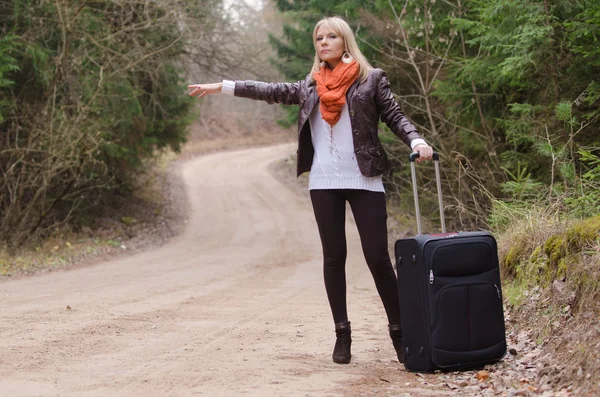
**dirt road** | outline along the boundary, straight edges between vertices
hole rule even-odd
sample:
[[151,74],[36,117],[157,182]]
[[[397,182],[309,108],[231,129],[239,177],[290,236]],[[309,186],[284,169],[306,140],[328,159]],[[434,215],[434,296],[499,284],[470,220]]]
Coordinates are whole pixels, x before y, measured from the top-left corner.
[[386,319],[360,250],[354,226],[349,222],[349,253],[348,274],[349,312],[353,327],[353,363],[346,366],[333,364],[330,357],[334,341],[333,326],[322,282],[320,247],[310,203],[272,178],[267,169],[270,163],[291,153],[292,145],[207,155],[188,162],[180,169],[192,204],[186,232],[167,245],[145,253],[68,271],[0,283],[0,396],[268,396],[449,395],[437,381],[430,382],[401,370],[386,332]]

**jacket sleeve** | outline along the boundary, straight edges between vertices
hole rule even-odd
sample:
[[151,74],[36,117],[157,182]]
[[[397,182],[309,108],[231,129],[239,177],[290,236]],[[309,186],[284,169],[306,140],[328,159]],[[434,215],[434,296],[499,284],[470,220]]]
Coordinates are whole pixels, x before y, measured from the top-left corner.
[[390,88],[390,84],[386,74],[383,70],[377,69],[378,75],[376,87],[375,99],[377,108],[380,115],[381,121],[385,123],[391,131],[410,147],[413,140],[418,139],[422,139],[417,131],[417,129],[408,119],[402,111],[399,105],[394,98]]
[[301,87],[304,81],[300,81],[295,83],[268,83],[249,80],[244,81],[236,81],[235,86],[234,95],[238,97],[246,98],[265,101],[270,104],[277,103],[287,105],[299,104]]

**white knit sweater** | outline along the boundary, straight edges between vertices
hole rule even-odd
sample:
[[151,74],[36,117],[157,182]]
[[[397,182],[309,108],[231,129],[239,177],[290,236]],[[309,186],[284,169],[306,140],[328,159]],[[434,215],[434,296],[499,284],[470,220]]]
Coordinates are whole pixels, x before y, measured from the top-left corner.
[[354,151],[354,146],[351,132],[352,130],[347,105],[344,104],[339,121],[332,127],[322,119],[319,105],[315,106],[309,118],[312,142],[315,150],[312,166],[309,176],[309,189],[355,189],[384,192],[384,188],[381,175],[373,177],[366,177],[360,172]]

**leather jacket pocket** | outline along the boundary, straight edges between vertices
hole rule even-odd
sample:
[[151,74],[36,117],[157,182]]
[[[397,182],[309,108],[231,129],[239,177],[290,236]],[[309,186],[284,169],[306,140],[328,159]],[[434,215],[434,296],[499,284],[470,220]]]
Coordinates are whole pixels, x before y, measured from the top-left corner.
[[378,170],[384,170],[386,165],[386,155],[384,150],[382,146],[372,146],[367,148],[367,151],[370,155],[371,161],[374,167]]

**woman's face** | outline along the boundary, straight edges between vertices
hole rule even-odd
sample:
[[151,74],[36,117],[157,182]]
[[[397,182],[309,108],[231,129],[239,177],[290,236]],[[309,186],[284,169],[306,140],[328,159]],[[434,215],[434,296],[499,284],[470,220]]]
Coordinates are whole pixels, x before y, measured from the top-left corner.
[[316,33],[316,50],[320,59],[328,64],[331,69],[335,68],[339,63],[345,51],[345,44],[343,38],[326,25],[324,25],[319,27]]

